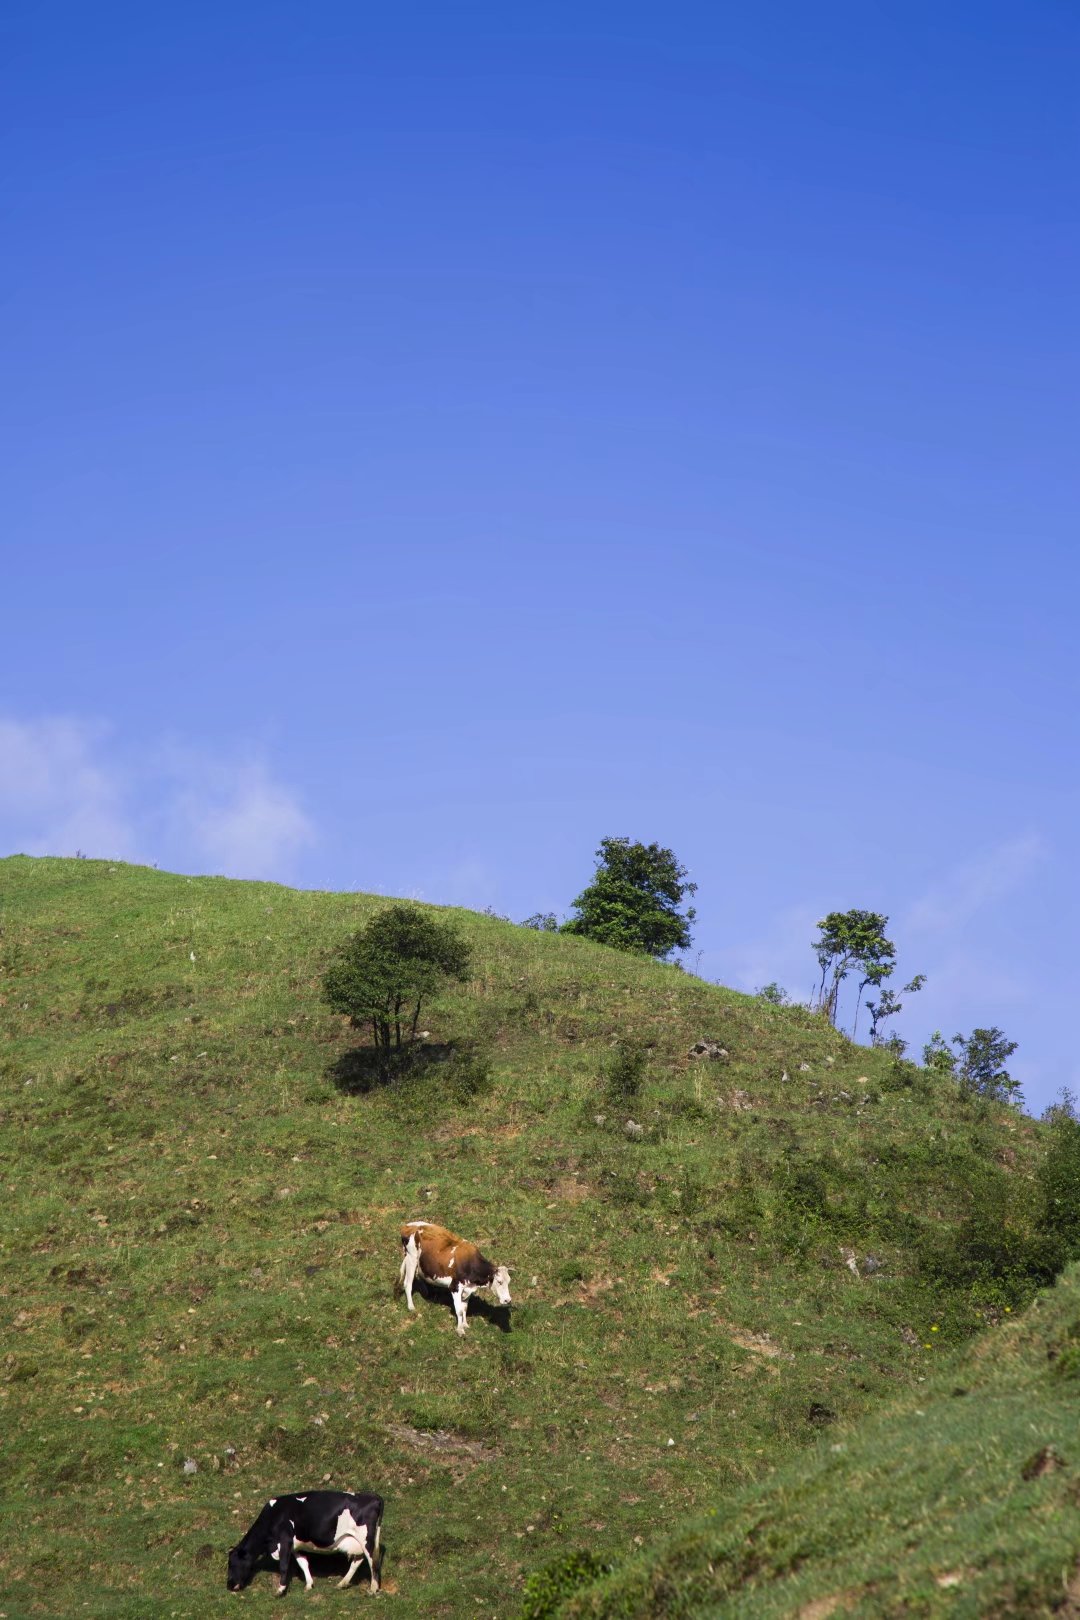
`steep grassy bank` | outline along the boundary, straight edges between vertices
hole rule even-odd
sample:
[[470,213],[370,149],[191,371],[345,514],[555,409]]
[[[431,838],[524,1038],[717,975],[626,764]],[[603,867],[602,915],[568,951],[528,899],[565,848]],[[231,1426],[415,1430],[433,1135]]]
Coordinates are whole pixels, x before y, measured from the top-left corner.
[[723,1616],[725,1620],[824,1620],[828,1617],[947,1616],[962,1620],[1049,1616],[1072,1620],[1080,1613],[1080,1273],[1075,1266],[1020,1319],[954,1356],[919,1389],[849,1429],[838,1430],[809,1457],[783,1469],[764,1487],[748,1491],[663,1546],[648,1551],[558,1610],[560,1620],[629,1620],[634,1617]]
[[[387,1595],[401,1615],[513,1614],[524,1575],[573,1542],[616,1557],[754,1481],[927,1374],[944,1347],[1005,1316],[1028,1284],[1007,1267],[960,1289],[947,1239],[984,1206],[999,1209],[1004,1233],[1021,1223],[1039,1142],[1032,1123],[999,1109],[977,1110],[915,1070],[848,1043],[818,1021],[580,941],[535,933],[471,913],[454,914],[475,948],[475,977],[431,1012],[432,1040],[466,1035],[491,1047],[495,1087],[468,1105],[444,1098],[437,1080],[401,1091],[349,1094],[347,1054],[357,1037],[319,1003],[319,976],[335,943],[381,902],[110,865],[17,857],[0,863],[0,1177],[4,1190],[0,1411],[8,1440],[0,1466],[0,1607],[9,1620],[21,1615],[206,1616],[224,1599],[224,1551],[269,1494],[327,1481],[386,1495]],[[515,1271],[512,1323],[477,1313],[463,1342],[438,1302],[409,1317],[393,1293],[399,1220],[421,1212],[466,1232]],[[645,1134],[631,1141],[598,1076],[615,1040],[650,1043],[650,1076],[632,1115]],[[288,1600],[352,1609],[370,1599],[323,1582]],[[701,1035],[722,1040],[729,1059],[692,1063],[686,1052]],[[275,1602],[267,1575],[241,1600],[260,1609]]]

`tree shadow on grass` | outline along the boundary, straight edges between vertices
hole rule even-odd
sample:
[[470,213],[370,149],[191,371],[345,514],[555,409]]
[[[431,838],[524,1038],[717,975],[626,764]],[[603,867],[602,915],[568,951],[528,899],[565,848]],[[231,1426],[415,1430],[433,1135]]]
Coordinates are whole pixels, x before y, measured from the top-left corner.
[[454,1051],[453,1044],[430,1042],[399,1053],[387,1054],[371,1045],[351,1048],[330,1064],[327,1073],[335,1087],[345,1095],[362,1095],[378,1090],[402,1086],[449,1059]]
[[[511,1319],[512,1305],[502,1306],[491,1302],[479,1294],[473,1294],[468,1301],[468,1318],[474,1322],[478,1319],[506,1334],[512,1332]],[[430,1304],[445,1308],[451,1316],[455,1315],[452,1297],[448,1289],[438,1287],[417,1276],[413,1284],[413,1294],[422,1298]]]

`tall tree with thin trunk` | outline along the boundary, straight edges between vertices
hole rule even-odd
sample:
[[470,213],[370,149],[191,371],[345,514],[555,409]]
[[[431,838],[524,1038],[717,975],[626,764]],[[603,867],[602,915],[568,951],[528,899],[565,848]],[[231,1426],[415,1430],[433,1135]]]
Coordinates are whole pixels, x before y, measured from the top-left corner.
[[818,923],[819,935],[813,946],[822,973],[817,995],[817,1004],[835,1026],[837,1021],[840,986],[854,969],[861,971],[853,1028],[854,1035],[863,994],[869,986],[879,987],[894,969],[896,957],[895,945],[885,937],[888,916],[854,908],[847,912],[832,912]]

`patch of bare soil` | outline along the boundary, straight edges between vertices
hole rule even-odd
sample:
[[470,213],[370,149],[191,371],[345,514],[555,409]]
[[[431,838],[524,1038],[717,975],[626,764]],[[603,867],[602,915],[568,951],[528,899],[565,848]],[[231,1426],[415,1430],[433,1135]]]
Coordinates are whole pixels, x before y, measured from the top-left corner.
[[858,1590],[848,1589],[813,1600],[801,1607],[794,1616],[794,1620],[826,1620],[836,1613],[849,1611],[861,1594]]
[[1063,1601],[1053,1612],[1057,1620],[1080,1620],[1080,1563],[1074,1570],[1066,1586]]
[[480,1441],[472,1440],[448,1431],[421,1431],[408,1425],[391,1424],[386,1427],[392,1436],[402,1443],[431,1454],[443,1455],[459,1462],[463,1461],[473,1464],[494,1459],[498,1454],[496,1450]]
[[589,1197],[590,1189],[587,1183],[578,1180],[576,1175],[571,1174],[560,1178],[551,1188],[551,1196],[558,1201],[576,1204]]
[[785,1352],[770,1335],[763,1333],[755,1333],[740,1329],[730,1323],[721,1321],[717,1324],[726,1331],[731,1342],[748,1351],[772,1359],[782,1359],[793,1361],[795,1357],[789,1352]]

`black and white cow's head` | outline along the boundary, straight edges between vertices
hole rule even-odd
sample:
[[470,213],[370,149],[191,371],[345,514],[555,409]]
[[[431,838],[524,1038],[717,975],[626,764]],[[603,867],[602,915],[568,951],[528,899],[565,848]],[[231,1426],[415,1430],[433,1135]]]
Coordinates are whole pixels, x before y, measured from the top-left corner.
[[231,1592],[238,1592],[244,1589],[252,1579],[259,1561],[259,1555],[254,1549],[241,1542],[231,1549],[228,1556],[227,1589]]

